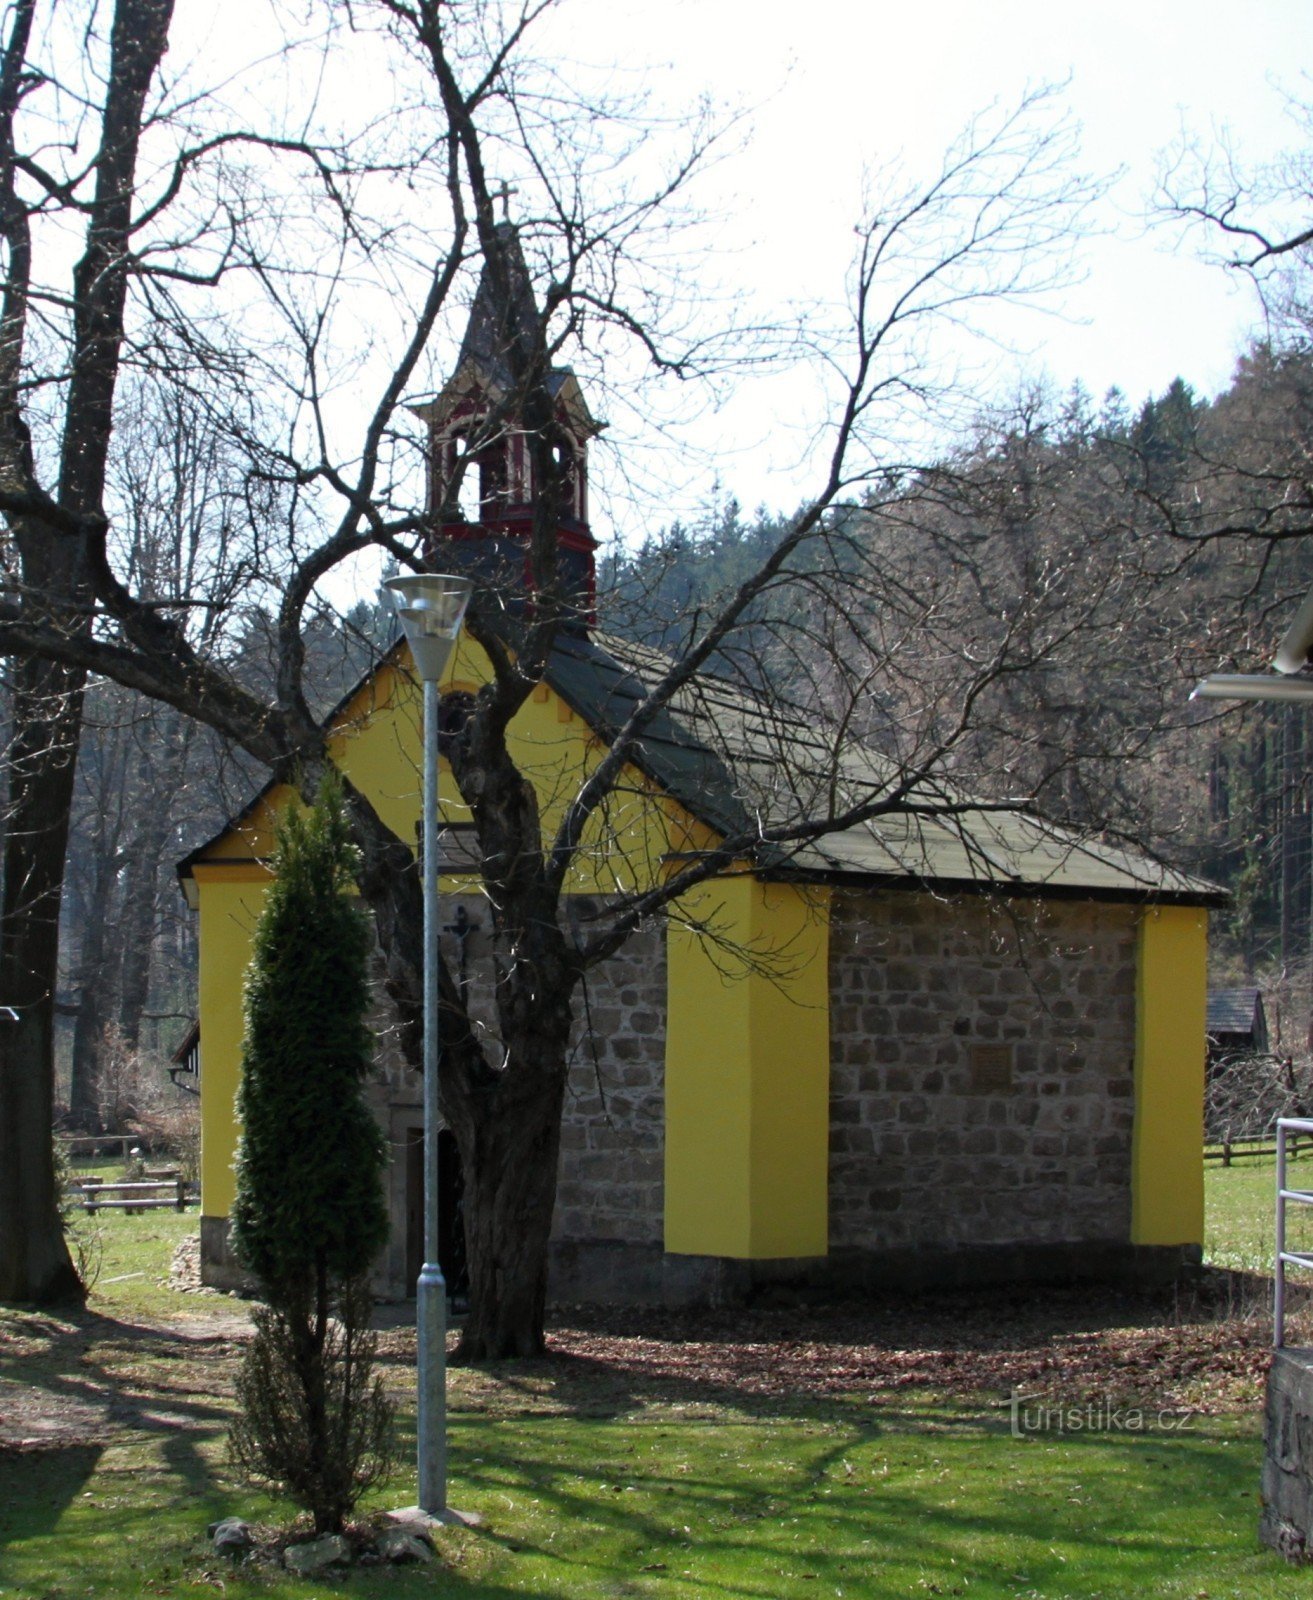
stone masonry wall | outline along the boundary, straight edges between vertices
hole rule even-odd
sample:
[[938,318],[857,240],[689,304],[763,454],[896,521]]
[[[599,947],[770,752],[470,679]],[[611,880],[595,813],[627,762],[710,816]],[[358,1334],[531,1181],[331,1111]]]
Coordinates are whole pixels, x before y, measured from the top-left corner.
[[666,1017],[665,925],[658,922],[637,933],[615,956],[588,975],[586,996],[581,990],[563,1123],[555,1238],[559,1241],[579,1240],[661,1245],[663,1234],[664,1192],[664,1064]]
[[1313,1561],[1313,1351],[1305,1349],[1278,1349],[1274,1354],[1266,1385],[1260,1538],[1292,1562]]
[[1133,908],[1072,902],[991,904],[981,897],[939,901],[926,893],[835,894],[831,938],[831,1074],[830,1251],[900,1251],[926,1246],[964,1247],[1129,1240],[1137,912]]
[[[1003,1245],[1122,1244],[1129,1240],[1136,909],[1074,902],[992,904],[981,897],[939,901],[926,893],[834,893],[831,937],[831,1066],[830,1249],[833,1257]],[[554,1239],[557,1247],[611,1246],[621,1273],[662,1260],[666,934],[659,922],[637,935],[580,990],[564,1118]],[[420,1122],[421,1081],[404,1066],[380,1004],[380,1055],[371,1097],[393,1147],[389,1274],[395,1292],[405,1292],[405,1143]],[[468,896],[467,966],[475,1015],[491,1029],[491,938],[485,902]],[[458,901],[444,901],[444,922],[454,921]],[[456,962],[456,942],[445,934],[446,955]]]
[[[554,1237],[558,1239],[660,1244],[663,1224],[663,1091],[666,991],[665,927],[659,923],[637,933],[616,955],[589,974],[586,988],[576,992],[576,1020],[564,1112]],[[422,1120],[422,1079],[405,1065],[396,1041],[392,1011],[383,996],[380,982],[376,1021],[379,1048],[369,1098],[392,1146],[393,1168],[390,1191],[394,1238],[404,1232],[406,1134]],[[471,926],[466,947],[471,1009],[475,1019],[495,1038],[489,915],[481,897],[443,897],[444,923],[450,926],[463,906]],[[444,956],[459,970],[459,948],[453,935],[443,933]],[[589,906],[580,900],[573,909],[583,915]]]

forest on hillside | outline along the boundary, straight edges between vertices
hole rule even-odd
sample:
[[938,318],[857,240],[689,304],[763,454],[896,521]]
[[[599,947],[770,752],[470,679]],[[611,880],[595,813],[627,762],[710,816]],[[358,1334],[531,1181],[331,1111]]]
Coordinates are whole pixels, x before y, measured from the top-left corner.
[[[1306,542],[1313,415],[1313,351],[1257,345],[1244,357],[1224,394],[1201,400],[1180,379],[1135,410],[1116,389],[1097,402],[1078,386],[1060,395],[1035,386],[986,414],[959,450],[832,513],[827,544],[855,569],[845,633],[775,614],[769,593],[715,671],[750,688],[768,687],[804,707],[836,695],[865,709],[844,733],[886,751],[959,718],[963,662],[1007,658],[1013,634],[1026,634],[1017,670],[996,675],[988,709],[946,747],[953,776],[973,795],[1029,798],[1054,821],[1135,844],[1227,888],[1231,900],[1213,922],[1214,981],[1263,983],[1285,1048],[1304,1047],[1313,956],[1313,801],[1306,720],[1299,708],[1191,704],[1189,690],[1207,671],[1266,664],[1290,607],[1313,585],[1313,551]],[[63,1101],[78,1124],[117,1123],[132,1115],[186,1033],[194,1008],[195,928],[177,887],[174,864],[258,787],[261,776],[209,730],[101,680],[90,691],[64,908],[61,1056]],[[697,522],[662,527],[636,550],[609,550],[599,569],[599,628],[671,651],[767,556],[788,525],[787,515],[745,511],[718,487]],[[142,562],[159,550],[199,552],[222,498],[221,471],[203,503],[178,492],[194,465],[159,449],[135,488]],[[343,617],[323,608],[309,634],[320,701],[330,706],[391,641],[393,621],[380,597],[369,596]],[[233,636],[243,677],[256,684],[271,670],[270,617],[251,607]]]
[[[800,649],[795,617],[772,617],[768,600],[758,607],[756,640],[717,666],[751,686],[768,677],[803,701],[822,702],[837,676],[864,682],[869,722],[853,732],[889,749],[928,717],[958,714],[952,665],[996,655],[1010,630],[1028,634],[1015,673],[1000,673],[991,706],[951,752],[952,768],[966,789],[989,796],[1027,795],[1054,821],[1136,844],[1227,889],[1231,904],[1214,919],[1215,980],[1307,986],[1313,936],[1313,826],[1306,719],[1300,708],[1190,703],[1190,690],[1208,671],[1265,668],[1291,609],[1313,585],[1313,552],[1306,540],[1313,413],[1313,351],[1255,345],[1220,396],[1203,400],[1179,379],[1134,410],[1115,388],[1097,402],[1078,385],[1060,395],[1036,385],[986,415],[959,451],[835,515],[835,533],[887,578],[867,615],[844,638],[813,636]],[[748,517],[730,495],[715,496],[697,526],[672,525],[608,566],[611,624],[657,647],[678,650],[683,632],[759,563],[788,520],[762,511]]]

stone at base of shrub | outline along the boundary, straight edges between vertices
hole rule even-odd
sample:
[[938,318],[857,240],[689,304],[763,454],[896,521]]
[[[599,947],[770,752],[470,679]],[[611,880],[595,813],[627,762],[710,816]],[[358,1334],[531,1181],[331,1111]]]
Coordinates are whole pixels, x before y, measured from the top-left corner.
[[321,1571],[330,1566],[347,1563],[351,1561],[351,1548],[347,1539],[341,1535],[330,1534],[309,1542],[290,1546],[285,1550],[283,1560],[286,1568],[299,1575],[310,1575]]
[[429,1563],[435,1558],[431,1541],[421,1532],[412,1527],[399,1526],[385,1529],[378,1535],[377,1548],[380,1558],[389,1562],[414,1562]]

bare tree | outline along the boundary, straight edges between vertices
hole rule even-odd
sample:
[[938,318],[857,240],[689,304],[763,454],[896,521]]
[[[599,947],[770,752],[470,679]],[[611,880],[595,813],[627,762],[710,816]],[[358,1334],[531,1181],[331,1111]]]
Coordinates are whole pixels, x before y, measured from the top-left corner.
[[[65,895],[65,946],[74,949],[77,1013],[72,1043],[70,1114],[81,1125],[92,1112],[99,1054],[110,1029],[116,1054],[134,1059],[141,1047],[162,923],[172,923],[171,855],[176,855],[180,824],[194,831],[208,817],[216,826],[228,809],[203,781],[200,768],[215,755],[199,724],[172,709],[111,683],[93,684],[74,809],[71,861],[76,893]],[[241,468],[193,399],[137,378],[130,380],[121,399],[110,482],[122,562],[142,597],[157,602],[179,595],[207,595],[192,628],[201,649],[227,624],[226,607],[207,580],[208,572],[222,570],[234,520],[243,514]],[[186,1012],[174,1016],[176,1034]]]
[[[23,145],[19,125],[25,104],[44,84],[31,59],[36,0],[20,0],[12,9],[0,64],[0,231],[6,264],[0,315],[0,478],[9,536],[9,580],[21,586],[23,615],[72,638],[90,637],[92,582],[78,530],[105,522],[104,495],[134,232],[135,178],[146,104],[166,43],[172,0],[125,0],[114,12],[94,155],[75,176],[62,180]],[[12,696],[12,737],[0,912],[0,993],[18,1016],[4,1031],[0,1097],[0,1299],[48,1300],[81,1293],[58,1220],[51,1153],[54,997],[58,958],[58,916],[86,672],[84,664],[26,655],[15,667]],[[83,249],[73,273],[71,325],[59,348],[62,392],[56,436],[34,441],[31,362],[41,335],[36,320],[47,289],[34,270],[34,224],[46,204],[63,209],[83,224]]]
[[65,916],[70,909],[79,934],[71,967],[76,996],[70,1055],[68,1107],[71,1124],[86,1132],[98,1131],[97,1089],[111,990],[105,979],[116,948],[112,928],[118,882],[123,865],[129,789],[127,770],[129,751],[122,718],[124,696],[101,687],[91,689],[89,714],[84,724],[65,884]]
[[1208,145],[1196,138],[1185,139],[1167,160],[1159,178],[1157,202],[1158,213],[1189,229],[1216,262],[1231,271],[1249,277],[1265,294],[1270,312],[1296,311],[1309,302],[1296,277],[1306,275],[1313,238],[1308,212],[1310,183],[1309,152],[1313,139],[1313,106],[1287,95],[1286,109],[1297,138],[1289,153],[1259,167],[1243,161],[1226,127]]
[[[644,745],[673,715],[695,717],[710,662],[733,660],[736,643],[788,591],[808,601],[797,613],[821,639],[872,574],[846,518],[882,487],[905,480],[958,390],[921,333],[942,320],[963,329],[975,313],[1055,283],[1057,251],[1086,193],[1069,172],[1070,144],[1046,98],[974,122],[929,183],[886,194],[860,225],[846,329],[815,354],[828,370],[835,411],[821,447],[818,489],[730,593],[689,622],[677,652],[648,660],[621,712],[595,727],[605,747],[548,830],[531,782],[517,766],[506,732],[579,614],[579,593],[561,560],[558,531],[572,491],[572,444],[556,398],[560,354],[630,337],[659,369],[694,373],[706,342],[668,344],[650,305],[625,300],[646,226],[660,219],[705,146],[699,128],[646,193],[625,182],[616,149],[592,137],[598,106],[576,107],[523,54],[539,5],[455,11],[432,0],[386,0],[352,19],[400,52],[427,100],[428,149],[406,153],[406,180],[440,210],[399,249],[396,216],[370,221],[371,185],[397,171],[398,152],[232,130],[177,149],[157,192],[139,193],[120,230],[124,259],[143,272],[156,346],[216,368],[225,358],[134,238],[166,203],[216,177],[206,163],[238,144],[303,176],[337,231],[337,253],[298,273],[280,256],[249,197],[226,209],[220,277],[236,261],[264,296],[261,326],[280,325],[278,355],[249,364],[293,405],[220,418],[250,454],[242,556],[214,574],[209,604],[232,611],[242,594],[272,600],[272,672],[263,693],[231,671],[223,630],[202,644],[187,612],[195,593],[160,603],[124,568],[105,506],[54,502],[41,487],[42,452],[19,457],[0,507],[61,552],[86,585],[60,610],[25,566],[0,607],[0,650],[46,672],[104,674],[207,724],[280,781],[313,791],[330,759],[305,669],[316,588],[337,565],[372,545],[419,567],[432,523],[454,516],[463,476],[511,425],[523,442],[534,492],[526,536],[531,608],[485,585],[467,624],[493,670],[450,742],[450,763],[473,820],[477,856],[499,943],[495,1051],[470,1023],[461,984],[443,967],[443,1109],[461,1148],[472,1293],[462,1353],[483,1359],[539,1351],[569,1040],[583,975],[697,885],[748,862],[783,862],[823,838],[881,817],[949,828],[1014,807],[1020,796],[968,800],[953,783],[952,764],[992,691],[1029,647],[1013,625],[955,681],[942,659],[935,699],[886,758],[856,748],[852,732],[871,705],[868,678],[831,680],[813,761],[781,768],[766,787],[736,789],[716,842],[577,925],[564,905],[590,829],[604,822]],[[431,512],[415,505],[401,405],[473,268],[503,385],[441,478]],[[413,1025],[422,989],[419,888],[412,847],[389,831],[362,793],[346,794],[392,995]],[[332,403],[335,328],[364,275],[383,282],[398,320],[376,402],[344,446]],[[796,708],[772,690],[772,661],[754,664],[739,703],[749,742],[722,748],[709,720],[707,758],[761,772],[797,723]],[[929,613],[906,592],[896,624],[869,642],[880,662],[913,648]],[[529,197],[518,229],[497,218],[491,164],[510,164]],[[17,368],[6,402],[11,433],[38,429],[29,369]],[[121,313],[96,350],[127,348]],[[109,452],[113,417],[103,409],[96,449]],[[10,137],[10,185],[28,170]],[[20,76],[25,42],[11,44]]]
[[[1204,412],[1165,489],[1141,472],[1139,523],[1176,541],[1200,597],[1197,630],[1211,641],[1210,669],[1227,660],[1246,667],[1266,666],[1286,614],[1308,593],[1313,575],[1313,370],[1308,362],[1313,315],[1310,281],[1313,253],[1309,186],[1313,107],[1291,96],[1286,107],[1297,140],[1287,154],[1257,167],[1242,160],[1226,128],[1210,141],[1184,140],[1161,172],[1157,214],[1221,268],[1253,287],[1264,333],[1241,359],[1231,386]],[[1249,709],[1210,710],[1206,738],[1211,770],[1207,821],[1215,868],[1235,884],[1237,937],[1246,975],[1275,952],[1283,983],[1306,964],[1313,920],[1308,863],[1307,733],[1298,710]],[[1264,947],[1258,924],[1275,912],[1275,951]]]

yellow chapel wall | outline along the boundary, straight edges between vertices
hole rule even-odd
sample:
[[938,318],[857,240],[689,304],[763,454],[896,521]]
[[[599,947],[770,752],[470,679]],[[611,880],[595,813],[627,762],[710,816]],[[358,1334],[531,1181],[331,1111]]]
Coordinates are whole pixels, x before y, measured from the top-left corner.
[[[422,753],[422,702],[420,684],[391,660],[374,673],[341,712],[329,750],[345,774],[370,797],[386,824],[409,843],[413,841],[420,811],[420,764]],[[633,767],[629,767],[586,826],[567,894],[615,894],[642,889],[661,879],[669,852],[711,843],[709,832]],[[597,765],[607,749],[572,708],[544,682],[533,690],[508,727],[508,752],[536,792],[546,841],[550,841],[586,775]],[[463,637],[444,676],[442,692],[476,691],[491,675],[486,655],[467,637]],[[438,777],[442,819],[458,827],[470,820],[444,760]]]
[[[298,798],[290,787],[275,785],[203,853],[192,869],[200,922],[199,1012],[202,1059],[202,1214],[226,1217],[233,1197],[233,1163],[238,1135],[235,1100],[240,1067],[243,985],[251,950],[251,937],[269,874],[263,864],[273,853],[277,816]],[[420,684],[393,662],[385,662],[340,710],[329,751],[341,769],[371,800],[384,822],[403,840],[413,845],[420,813],[422,702]],[[587,829],[567,894],[616,894],[658,882],[669,852],[711,843],[707,830],[632,768]],[[510,753],[535,786],[548,840],[561,820],[566,804],[605,749],[568,704],[542,683],[533,692],[508,729]],[[472,642],[463,639],[444,677],[443,692],[477,689],[490,673],[486,657]],[[468,821],[468,810],[460,802],[446,761],[440,762],[439,801],[442,819],[457,826]],[[443,873],[442,892],[455,893],[477,887],[469,875]]]
[[1163,906],[1147,909],[1139,925],[1136,993],[1135,1109],[1132,1142],[1132,1244],[1159,1246],[1200,1245],[1204,1231],[1203,1150],[1203,1110],[1206,1046],[1207,961],[1207,911],[1196,907]]
[[198,1003],[201,1031],[201,1215],[224,1218],[230,1213],[234,1190],[233,1162],[237,1135],[236,1102],[243,1028],[242,997],[245,973],[250,961],[254,932],[270,875],[258,866],[197,866],[199,937]]
[[828,1237],[829,1067],[829,894],[745,876],[714,880],[682,899],[668,934],[668,994],[665,1087],[665,1249],[671,1253],[753,1259],[824,1256]]

